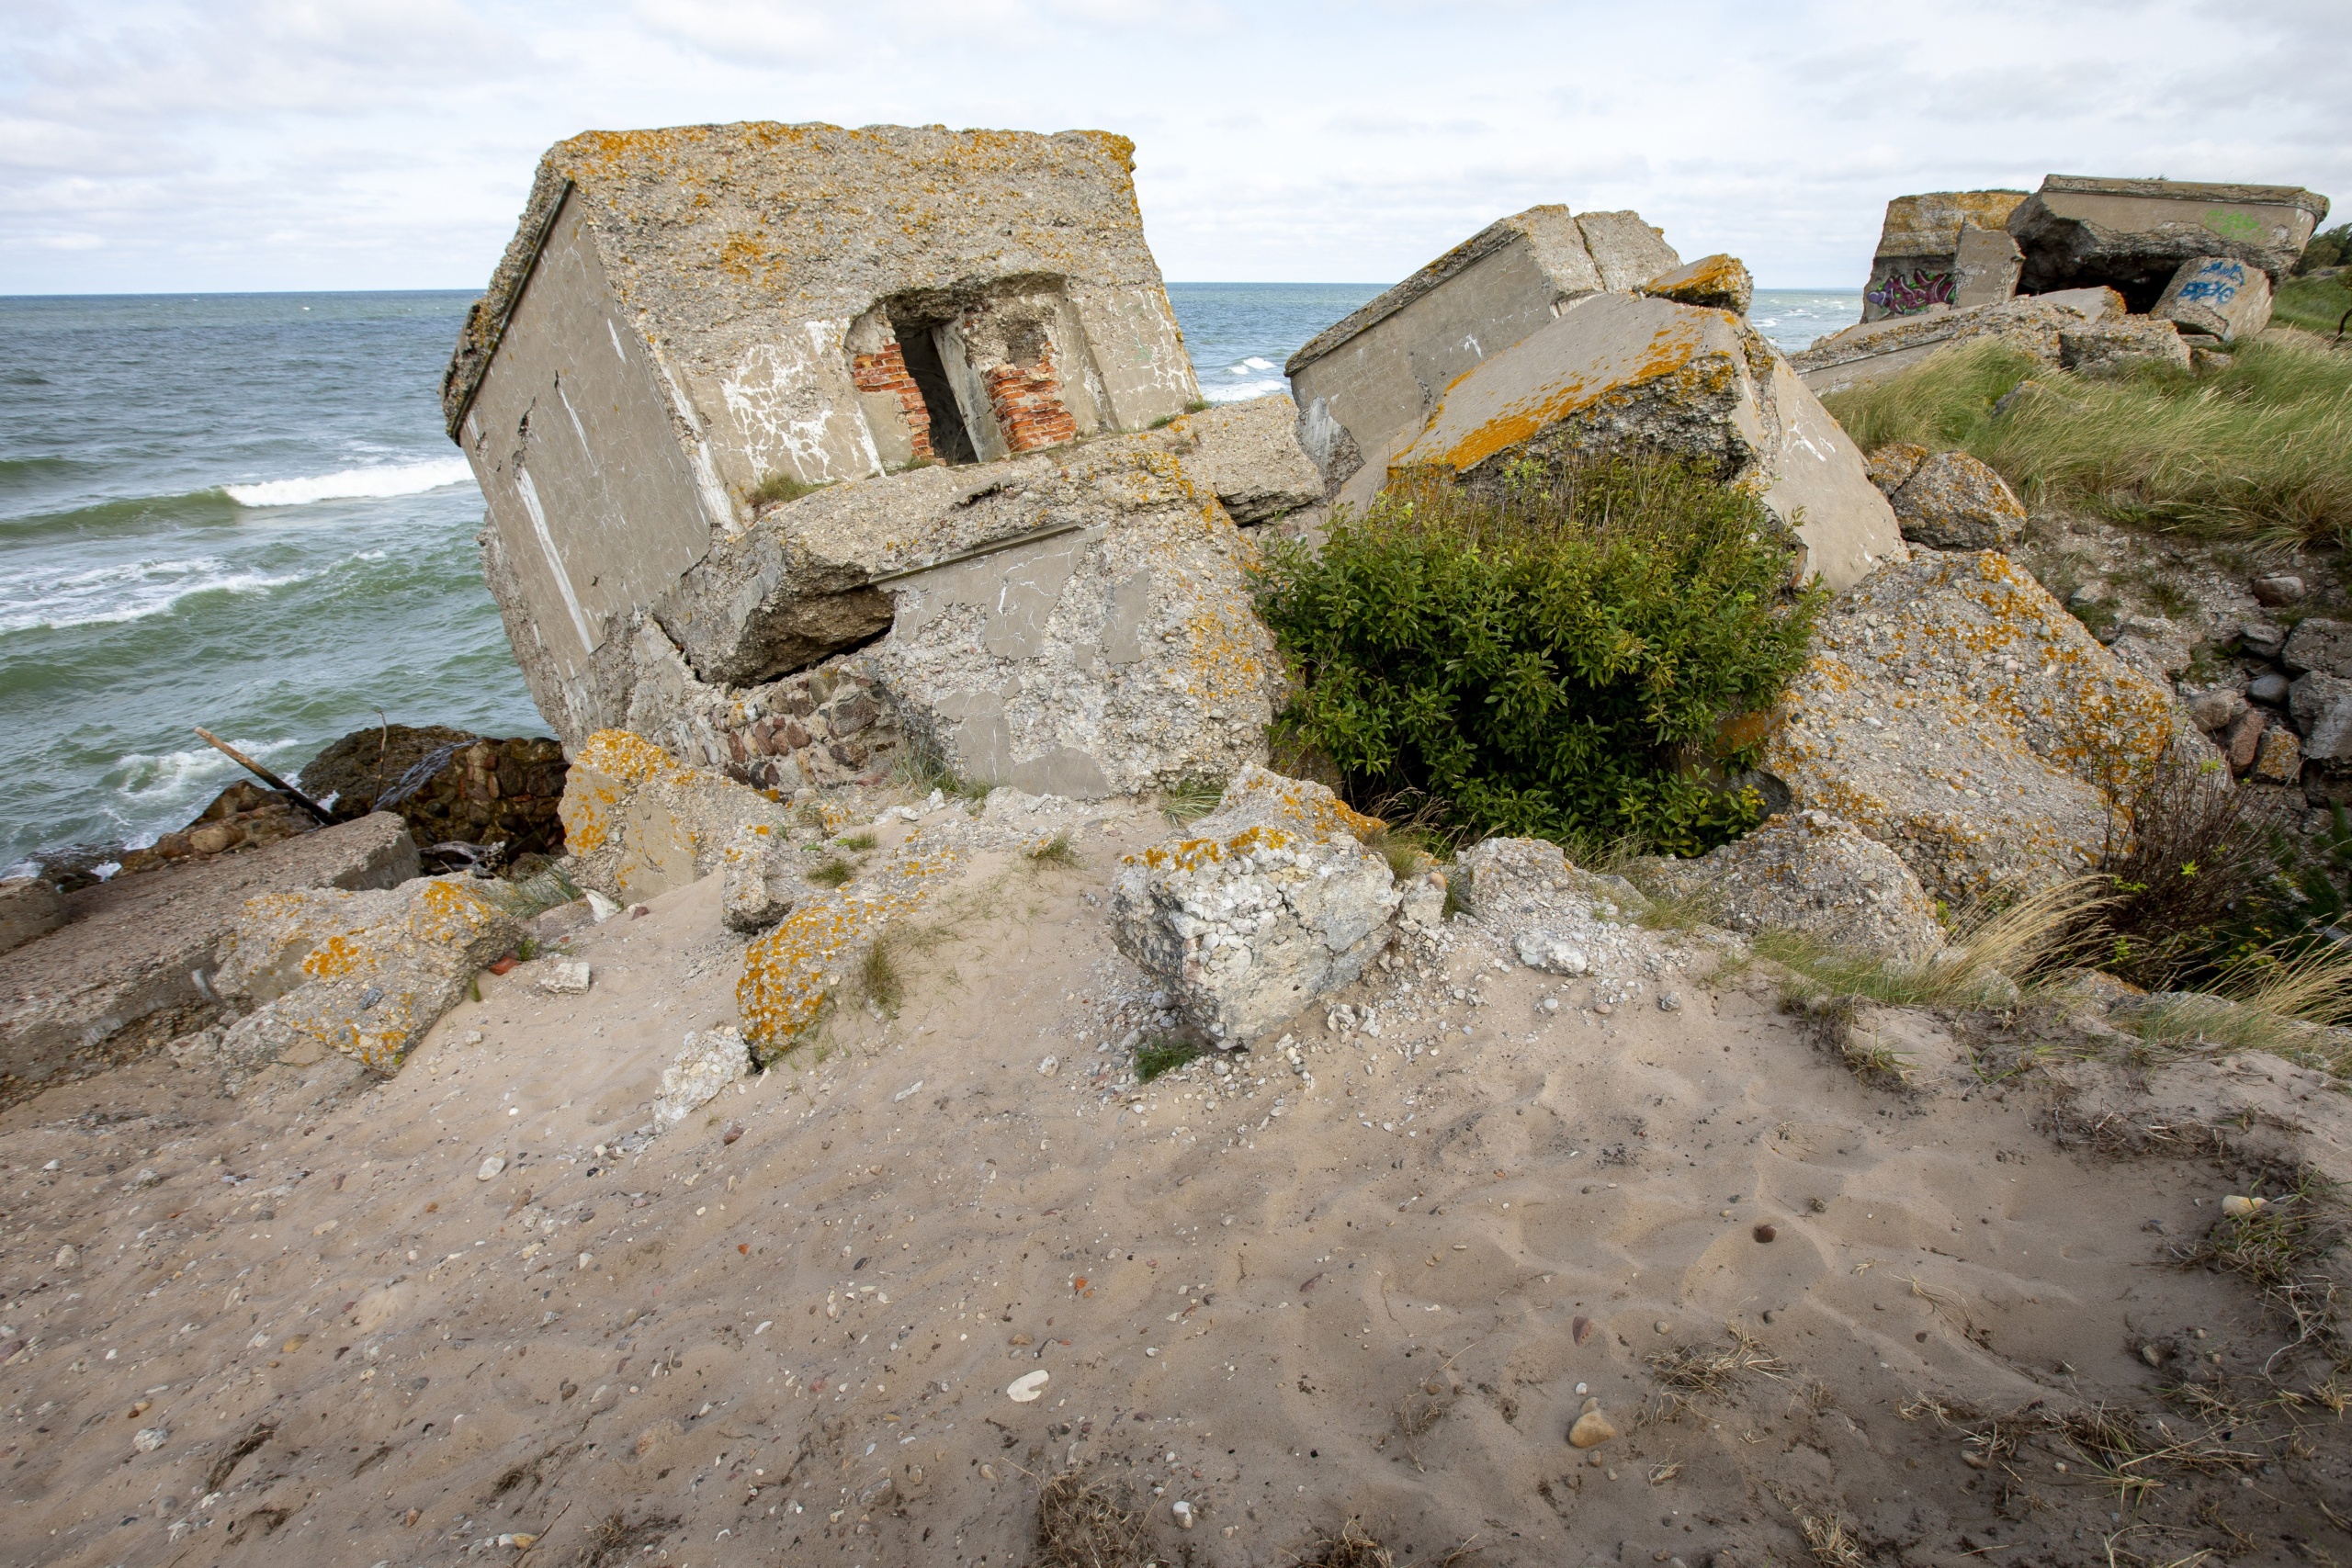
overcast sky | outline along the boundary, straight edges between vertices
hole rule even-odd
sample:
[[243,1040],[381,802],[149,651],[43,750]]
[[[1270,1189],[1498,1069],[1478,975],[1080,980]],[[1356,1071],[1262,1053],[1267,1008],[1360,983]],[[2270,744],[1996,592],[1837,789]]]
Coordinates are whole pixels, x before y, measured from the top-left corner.
[[418,0],[0,0],[0,293],[481,287],[508,236],[540,152],[578,130],[753,118],[1119,131],[1134,139],[1147,233],[1170,279],[1393,281],[1496,217],[1541,202],[1639,210],[1688,258],[1724,249],[1744,256],[1765,287],[1859,287],[1887,197],[1917,190],[2032,186],[2047,172],[2289,183],[2352,197],[2352,0],[2236,0],[2232,4],[1797,4],[1287,3],[1283,0],[568,0],[560,6]]

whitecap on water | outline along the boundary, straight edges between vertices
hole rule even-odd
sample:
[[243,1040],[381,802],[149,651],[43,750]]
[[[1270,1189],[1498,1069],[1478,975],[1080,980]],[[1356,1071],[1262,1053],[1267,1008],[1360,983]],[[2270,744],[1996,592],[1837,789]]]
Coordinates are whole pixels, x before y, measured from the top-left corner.
[[222,492],[238,504],[250,508],[298,506],[333,500],[393,497],[418,494],[440,488],[473,482],[469,466],[463,458],[442,458],[410,463],[361,468],[319,476],[221,486]]
[[219,558],[201,557],[118,564],[74,572],[35,570],[0,575],[0,633],[119,623],[166,613],[190,595],[215,592],[260,592],[303,581],[307,573],[276,574],[233,570]]

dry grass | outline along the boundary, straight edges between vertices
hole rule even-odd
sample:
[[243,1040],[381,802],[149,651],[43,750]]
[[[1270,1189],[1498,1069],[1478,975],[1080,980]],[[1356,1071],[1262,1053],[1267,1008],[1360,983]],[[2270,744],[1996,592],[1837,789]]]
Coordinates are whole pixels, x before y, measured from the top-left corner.
[[2259,1451],[2226,1447],[2210,1432],[2183,1437],[2173,1433],[2161,1420],[2147,1422],[2137,1414],[2099,1404],[2049,1418],[2049,1431],[2074,1449],[2088,1474],[2115,1488],[2128,1505],[2165,1484],[2158,1472],[2166,1469],[2211,1475],[2245,1472],[2263,1464],[2268,1457]]
[[2352,948],[2332,943],[2302,949],[2271,949],[2230,966],[2211,991],[2156,998],[2122,1019],[2156,1055],[2222,1055],[2248,1050],[2265,1051],[2341,1079],[2352,1079],[2352,1041],[2338,1032],[2352,1021]]
[[2079,960],[2106,895],[2097,878],[2061,882],[2006,905],[1985,905],[1962,917],[1945,951],[1924,964],[1911,964],[1834,953],[1806,939],[1785,931],[1760,932],[1754,944],[1758,955],[1780,963],[1788,973],[1785,989],[1793,999],[1810,1001],[1821,997],[1848,997],[1894,1006],[2008,1007],[2017,1001],[2020,989]]
[[1140,1568],[1150,1558],[1146,1544],[1146,1518],[1142,1511],[1132,1506],[1123,1489],[1118,1495],[1093,1481],[1084,1468],[1066,1472],[1045,1483],[1039,1495],[1034,1554],[1029,1568]]
[[1728,1348],[1680,1346],[1648,1354],[1645,1359],[1662,1384],[1679,1396],[1701,1395],[1717,1399],[1727,1397],[1750,1373],[1776,1380],[1789,1368],[1740,1327],[1733,1324],[1725,1328],[1732,1343]]
[[574,1560],[575,1568],[622,1568],[647,1550],[656,1546],[680,1525],[676,1517],[646,1517],[631,1523],[621,1511],[615,1511],[591,1529]]
[[1305,1553],[1293,1559],[1297,1568],[1395,1568],[1395,1559],[1391,1551],[1365,1530],[1359,1519],[1350,1518],[1344,1522],[1337,1535],[1312,1542]]
[[1800,1512],[1797,1517],[1800,1530],[1808,1550],[1820,1568],[1866,1568],[1870,1559],[1860,1544],[1835,1515],[1814,1515]]
[[2258,1291],[2266,1303],[2296,1331],[2289,1348],[2329,1342],[2341,1321],[2336,1286],[2325,1264],[2352,1234],[2341,1191],[2308,1166],[2291,1175],[2276,1195],[2248,1194],[2262,1199],[2262,1206],[2248,1214],[2221,1216],[2197,1243],[2173,1250],[2174,1259],[2184,1267],[2204,1267],[2237,1275]]

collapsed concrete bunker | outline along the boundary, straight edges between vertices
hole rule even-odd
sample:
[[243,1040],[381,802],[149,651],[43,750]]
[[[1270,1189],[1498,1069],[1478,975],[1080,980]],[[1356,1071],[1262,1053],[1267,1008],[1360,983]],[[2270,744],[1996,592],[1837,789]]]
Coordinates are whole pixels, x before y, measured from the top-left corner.
[[1139,220],[1128,141],[1108,134],[743,124],[579,136],[548,151],[506,256],[469,318],[443,383],[444,415],[485,491],[484,570],[535,700],[567,745],[621,728],[766,787],[787,789],[872,773],[909,736],[978,781],[1095,796],[1238,765],[1261,747],[1270,664],[1248,607],[1236,517],[1255,521],[1319,498],[1319,481],[1295,447],[1289,402],[1199,416],[1198,386]]

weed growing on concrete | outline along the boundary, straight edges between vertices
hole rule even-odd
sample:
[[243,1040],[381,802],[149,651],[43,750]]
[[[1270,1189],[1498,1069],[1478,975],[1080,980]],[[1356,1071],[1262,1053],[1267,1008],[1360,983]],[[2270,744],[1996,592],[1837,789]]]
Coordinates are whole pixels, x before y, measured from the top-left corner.
[[1165,1037],[1140,1043],[1136,1052],[1135,1060],[1137,1081],[1147,1083],[1179,1068],[1205,1054],[1205,1048],[1196,1043]]
[[861,831],[839,838],[835,841],[839,847],[849,851],[861,852],[870,851],[876,847],[878,840],[872,831]]
[[747,493],[746,499],[755,510],[797,500],[824,487],[801,480],[788,473],[777,472],[765,477]]
[[1164,787],[1160,793],[1160,808],[1170,823],[1182,827],[1210,814],[1221,804],[1225,787],[1224,781],[1212,777],[1196,775],[1184,778]]
[[854,975],[858,998],[887,1013],[895,1014],[904,997],[905,982],[888,940],[876,940],[858,961]]
[[[2120,521],[2241,536],[2269,544],[2352,540],[2352,360],[2323,344],[2290,336],[2239,342],[2223,369],[2195,376],[2153,364],[2109,378],[2076,377],[1996,342],[1958,345],[1894,378],[1827,397],[1830,411],[1866,450],[1898,439],[1969,451],[2001,472],[2032,502],[2078,504]],[[2028,378],[2037,387],[1996,415],[1996,405]]]
[[837,856],[827,861],[806,874],[806,879],[813,885],[829,888],[838,888],[849,882],[854,874],[854,869],[847,861]]
[[1040,867],[1052,866],[1067,869],[1076,869],[1080,863],[1080,859],[1071,840],[1069,832],[1065,829],[1028,850],[1025,856],[1033,865]]
[[993,786],[975,781],[956,772],[950,762],[926,745],[911,744],[902,751],[892,768],[894,782],[918,795],[926,795],[935,790],[951,799],[958,798],[976,803],[984,800]]

